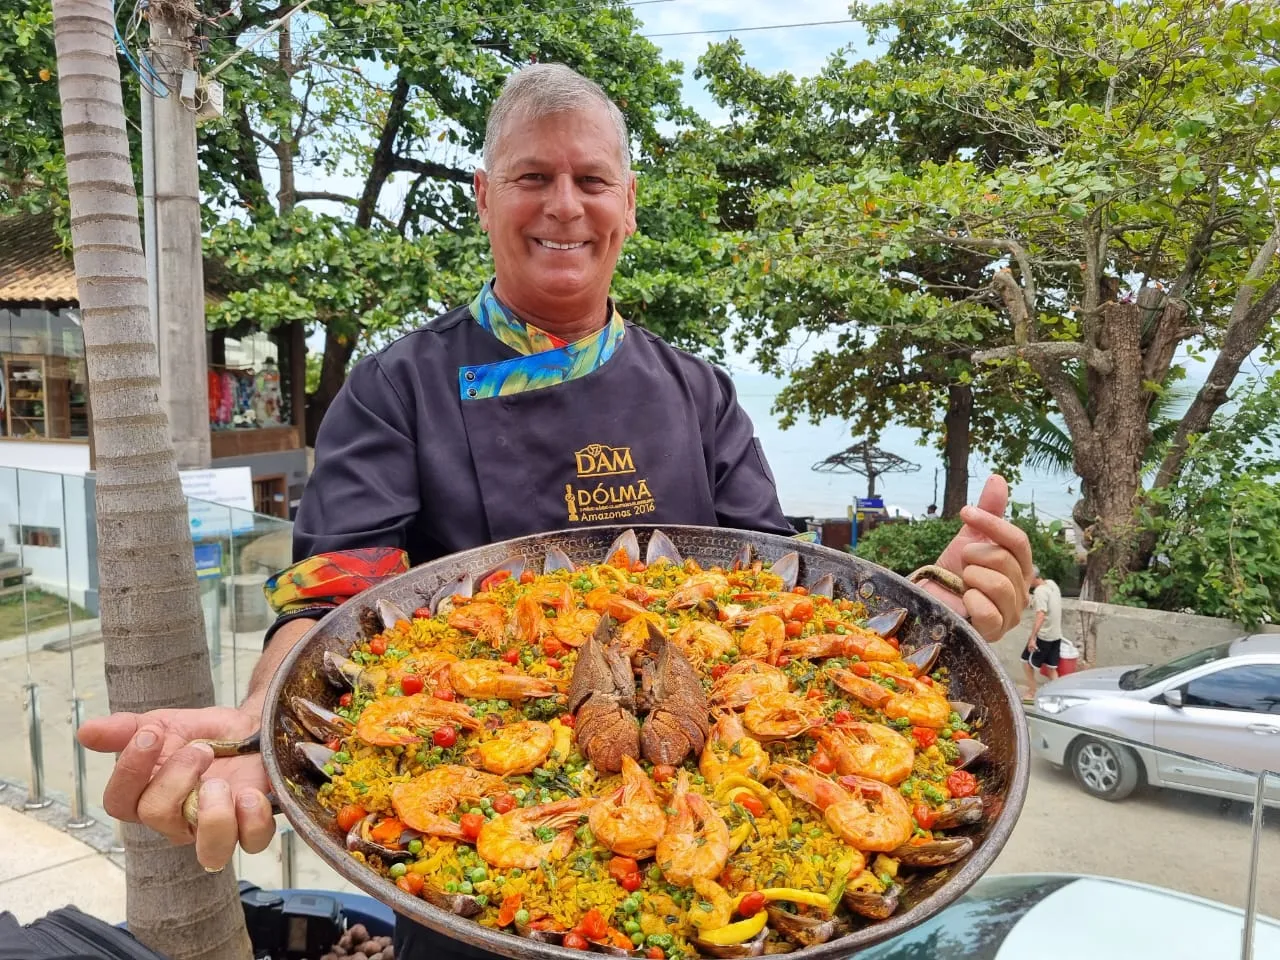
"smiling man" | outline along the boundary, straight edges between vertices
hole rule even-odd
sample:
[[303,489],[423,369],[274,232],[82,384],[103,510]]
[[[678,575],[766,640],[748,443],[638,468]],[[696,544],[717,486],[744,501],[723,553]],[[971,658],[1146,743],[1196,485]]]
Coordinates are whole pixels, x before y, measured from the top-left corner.
[[[79,737],[91,749],[121,753],[103,798],[109,814],[146,824],[178,843],[193,843],[206,869],[221,869],[239,844],[251,853],[265,849],[273,832],[265,771],[257,756],[218,759],[194,738],[237,739],[257,730],[265,688],[287,652],[325,612],[379,579],[438,556],[531,533],[606,523],[699,524],[790,534],[768,466],[727,374],[623,320],[607,296],[620,251],[635,227],[636,188],[623,116],[597,85],[561,65],[527,67],[509,79],[490,116],[475,191],[481,223],[490,238],[495,274],[469,305],[452,310],[357,364],[320,426],[315,465],[293,531],[296,564],[270,582],[271,601],[281,612],[251,682],[251,693],[240,709],[163,710],[144,715],[120,714],[85,722]],[[1025,535],[1001,518],[1009,495],[1003,481],[994,477],[932,572],[932,590],[994,640],[1016,623],[1025,602],[1031,555]],[[395,947],[398,960],[422,960],[476,951],[402,922]],[[182,819],[182,800],[199,784],[199,829]]]

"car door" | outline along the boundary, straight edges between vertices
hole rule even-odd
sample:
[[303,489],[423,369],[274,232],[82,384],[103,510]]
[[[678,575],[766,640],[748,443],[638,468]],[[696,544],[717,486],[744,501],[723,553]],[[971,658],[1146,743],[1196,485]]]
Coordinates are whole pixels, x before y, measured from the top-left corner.
[[[1177,688],[1182,692],[1183,707],[1160,706],[1155,717],[1155,746],[1250,771],[1280,768],[1280,664],[1261,663],[1232,665],[1227,661],[1217,668],[1195,677]],[[1167,756],[1160,758],[1160,779],[1171,785],[1246,798],[1253,796],[1255,779],[1231,770]]]

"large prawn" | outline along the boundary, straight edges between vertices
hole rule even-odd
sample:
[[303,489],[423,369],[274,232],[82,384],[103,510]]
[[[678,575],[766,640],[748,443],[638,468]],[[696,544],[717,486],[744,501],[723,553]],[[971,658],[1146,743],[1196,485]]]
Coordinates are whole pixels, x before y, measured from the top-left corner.
[[406,783],[397,784],[391,791],[391,800],[396,814],[403,823],[421,833],[461,841],[467,839],[460,825],[448,818],[462,801],[474,801],[502,790],[503,784],[502,778],[467,766],[446,764],[434,768]]
[[821,811],[828,826],[847,843],[861,851],[888,852],[895,850],[909,839],[913,832],[913,823],[907,803],[896,788],[874,780],[852,775],[843,776],[838,783],[831,781],[809,766],[790,762],[778,762],[771,767],[771,771],[793,795]]
[[497,816],[483,825],[477,838],[476,849],[481,858],[490,864],[504,870],[518,868],[529,870],[539,867],[543,862],[563,859],[573,847],[575,825],[586,816],[597,801],[592,798],[570,798],[550,803],[524,808],[519,808]]
[[725,866],[731,851],[730,831],[724,821],[715,811],[705,797],[691,791],[688,772],[681,769],[670,803],[673,811],[668,820],[666,831],[657,845],[656,854],[657,864],[669,882],[683,886],[691,884],[695,877],[710,879],[718,876]]
[[430,732],[445,726],[459,726],[469,730],[480,729],[481,723],[465,704],[442,700],[430,694],[421,693],[410,696],[390,697],[372,702],[362,711],[355,725],[355,732],[360,739],[373,746],[384,747],[401,746],[422,742]]
[[652,855],[666,828],[666,816],[655,788],[649,777],[633,758],[624,755],[622,759],[622,784],[611,794],[602,799],[590,812],[588,822],[595,837],[616,854],[639,859]]

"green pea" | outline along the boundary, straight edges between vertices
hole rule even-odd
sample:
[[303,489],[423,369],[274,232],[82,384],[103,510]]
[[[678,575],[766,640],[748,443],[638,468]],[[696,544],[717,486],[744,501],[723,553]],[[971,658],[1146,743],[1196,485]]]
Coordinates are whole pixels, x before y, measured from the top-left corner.
[[628,915],[636,913],[639,909],[640,903],[631,897],[623,901],[622,906],[623,912]]
[[640,946],[644,944],[646,935],[638,931],[632,933],[631,938],[632,941],[635,946]]
[[510,708],[510,703],[506,700],[497,700],[496,703],[498,710],[506,710]]
[[517,867],[510,870],[510,875],[513,879],[515,878],[519,878],[523,876],[523,870]]
[[344,764],[351,762],[351,758],[348,752],[344,751],[337,751],[331,758],[333,762]]
[[648,878],[655,883],[661,881],[662,877],[662,871],[656,864],[648,870]]
[[624,929],[626,933],[633,934],[640,930],[640,925],[638,921],[634,920],[627,920],[624,924]]
[[797,835],[801,832],[802,828],[801,824],[797,821],[793,821],[789,827],[789,833],[793,836]]
[[489,878],[487,871],[484,867],[476,867],[469,872],[469,878],[473,884],[482,882]]
[[522,787],[518,787],[512,791],[513,796],[518,800],[523,800],[528,792]]
[[951,740],[953,736],[953,732],[951,728],[944,728],[939,735],[942,739],[947,740]]
[[331,777],[335,775],[336,771],[335,766],[331,763],[327,763],[323,765],[322,769],[325,774]]
[[418,839],[411,839],[408,844],[408,851],[412,854],[416,855],[420,853],[423,847],[422,841]]
[[530,916],[529,911],[525,909],[521,909],[515,912],[514,919],[516,923],[523,926],[529,922]]
[[389,874],[393,879],[397,879],[405,875],[407,871],[406,865],[402,862],[396,862],[389,869]]
[[652,934],[647,937],[647,943],[652,946],[657,946],[665,949],[673,946],[673,936],[670,934]]
[[476,901],[479,906],[484,907],[488,905],[489,899],[487,895],[482,894],[475,897]]
[[444,888],[447,893],[457,893],[459,885],[457,882],[451,881],[445,883]]
[[458,892],[465,895],[471,895],[474,891],[472,883],[468,881],[463,881],[458,884]]

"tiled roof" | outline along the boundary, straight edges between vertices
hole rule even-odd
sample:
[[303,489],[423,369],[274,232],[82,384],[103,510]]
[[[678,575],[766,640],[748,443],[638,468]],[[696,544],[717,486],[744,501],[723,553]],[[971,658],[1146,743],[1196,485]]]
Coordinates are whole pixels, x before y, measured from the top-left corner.
[[35,302],[75,303],[78,299],[76,280],[72,259],[69,253],[64,251],[53,225],[53,214],[26,214],[0,219],[0,303]]

